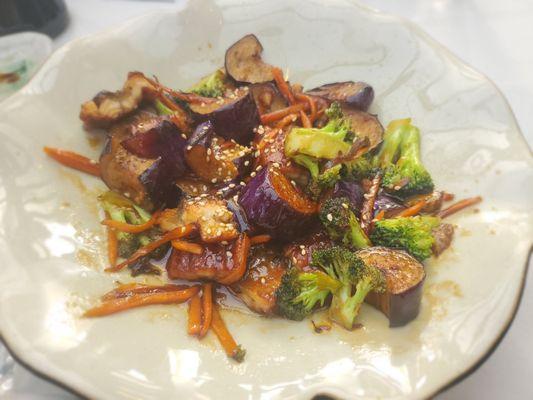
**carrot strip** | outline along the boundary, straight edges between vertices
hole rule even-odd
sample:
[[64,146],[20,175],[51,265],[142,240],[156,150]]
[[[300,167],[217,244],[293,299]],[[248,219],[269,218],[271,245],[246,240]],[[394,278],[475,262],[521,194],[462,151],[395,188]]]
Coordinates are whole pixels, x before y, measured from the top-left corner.
[[253,245],[261,244],[269,242],[272,238],[270,235],[266,234],[260,234],[262,235],[257,235],[253,237],[250,238],[250,244]]
[[153,227],[157,223],[160,212],[155,212],[152,216],[150,220],[142,224],[136,224],[138,225],[107,219],[101,222],[104,225],[122,232],[133,233],[140,233],[145,231]]
[[281,129],[282,129],[291,123],[296,121],[299,117],[298,115],[294,113],[295,114],[290,114],[284,117],[276,124],[275,128],[276,130]]
[[129,283],[121,285],[107,293],[102,296],[101,299],[103,301],[120,298],[127,297],[137,294],[141,294],[158,293],[175,291],[187,289],[190,286],[184,285],[177,285],[173,284],[159,285],[155,286],[137,283]]
[[377,215],[376,215],[374,219],[375,221],[379,221],[383,219],[385,215],[385,210],[380,210]]
[[212,287],[213,287],[212,283],[204,283],[202,289],[202,324],[201,329],[198,336],[201,338],[205,336],[211,326],[212,320],[213,307],[212,294]]
[[231,334],[228,330],[224,322],[221,317],[219,312],[218,307],[214,306],[212,312],[212,322],[211,327],[225,351],[228,357],[232,358],[241,363],[244,359],[245,354],[245,350],[240,347],[235,341]]
[[408,217],[417,215],[424,207],[425,206],[427,201],[426,199],[423,199],[416,203],[412,206],[405,209],[401,211],[393,217]]
[[199,255],[203,253],[203,247],[200,245],[196,243],[191,243],[186,241],[178,240],[173,240],[171,243],[173,248],[177,250],[186,252]]
[[304,111],[300,111],[300,117],[302,122],[302,126],[305,128],[311,128],[312,126],[311,122],[308,117],[306,113]]
[[202,312],[202,307],[201,298],[197,292],[189,301],[187,333],[190,335],[198,335],[200,332],[202,325],[201,326]]
[[90,309],[84,313],[84,317],[94,317],[105,316],[129,309],[148,305],[163,304],[175,304],[185,302],[197,293],[199,289],[198,287],[191,287],[185,290],[157,293],[139,294],[135,294],[131,296],[114,299],[105,302],[99,306]]
[[453,204],[447,208],[440,211],[437,216],[441,218],[445,218],[465,208],[478,203],[482,201],[482,196],[476,196],[476,197],[464,199],[457,202]]
[[443,192],[443,201],[445,202],[453,200],[455,197],[455,195],[453,193]]
[[298,113],[302,110],[306,110],[309,108],[309,104],[305,103],[298,103],[276,111],[269,113],[261,115],[261,123],[264,125],[277,121],[290,114]]
[[316,120],[317,114],[317,108],[316,101],[310,96],[303,94],[299,93],[295,93],[295,96],[297,100],[306,102],[310,105],[309,106],[311,113],[309,117],[310,121],[313,122]]
[[71,151],[63,150],[55,148],[47,147],[45,146],[43,149],[45,153],[56,161],[63,165],[86,173],[95,176],[100,177],[100,168],[99,163],[86,157]]
[[272,73],[277,86],[282,95],[288,100],[289,104],[295,104],[295,99],[290,87],[289,86],[285,80],[283,76],[283,74],[280,68],[276,67],[272,67]]
[[196,226],[193,224],[187,224],[187,225],[180,227],[174,229],[164,234],[160,239],[156,240],[137,250],[131,257],[119,264],[113,267],[110,267],[105,270],[108,272],[115,272],[120,270],[148,254],[162,245],[173,240],[183,237],[187,236],[196,230]]

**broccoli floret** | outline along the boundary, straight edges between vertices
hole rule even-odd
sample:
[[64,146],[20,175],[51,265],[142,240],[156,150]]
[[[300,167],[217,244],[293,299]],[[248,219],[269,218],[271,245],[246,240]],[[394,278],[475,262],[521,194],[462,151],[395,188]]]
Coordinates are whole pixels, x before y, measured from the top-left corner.
[[[328,276],[338,282],[337,289],[333,289],[333,296],[329,311],[330,318],[347,329],[352,329],[361,305],[369,291],[383,291],[385,285],[381,273],[375,268],[367,265],[354,253],[344,248],[334,246],[324,250],[314,251],[312,258],[312,264],[318,266],[324,270]],[[354,285],[356,290],[353,295]]]
[[371,245],[370,240],[362,229],[356,216],[350,208],[350,202],[348,198],[344,197],[339,197],[326,200],[321,208],[319,216],[320,220],[331,238],[344,244],[345,246],[357,249],[367,247]]
[[338,283],[325,274],[319,271],[313,272],[303,272],[293,267],[288,270],[283,276],[280,285],[276,291],[276,304],[279,315],[292,320],[301,320],[307,316],[312,312],[316,305],[322,306],[330,292],[338,287]]
[[302,128],[304,127],[293,128],[288,134],[285,140],[285,153],[288,157],[292,157],[298,154],[303,154],[314,157],[318,159],[333,159],[348,152],[352,146],[353,138],[350,121],[343,114],[338,103],[333,103],[326,112],[329,118],[328,123],[322,128]]
[[205,77],[198,82],[195,86],[190,89],[190,91],[204,97],[218,97],[223,95],[226,87],[225,82],[225,75],[222,70],[218,70],[213,73]]
[[432,177],[421,162],[420,153],[420,133],[419,129],[411,124],[409,120],[405,120],[404,124],[400,124],[396,130],[401,132],[400,156],[396,164],[388,166],[385,170],[382,185],[388,190],[392,192],[399,197],[404,198],[418,194],[424,194],[432,192],[434,188]]
[[312,180],[306,189],[313,199],[318,199],[323,190],[333,187],[341,178],[342,165],[339,164],[325,170],[321,174],[320,169],[319,162],[316,158],[302,154],[298,154],[292,158],[295,162],[303,166],[309,170]]
[[393,164],[397,157],[401,143],[403,134],[406,126],[410,124],[410,119],[404,119],[402,120],[396,120],[389,123],[385,132],[382,144],[377,155],[376,156],[373,161],[374,167],[378,167],[382,169],[385,169]]
[[[112,220],[132,224],[141,224],[146,222],[151,219],[151,214],[142,208],[136,205],[129,200],[113,192],[107,192],[100,197],[102,207]],[[147,240],[152,242],[155,232],[150,231],[149,233],[137,234],[117,231],[118,249],[118,255],[123,258],[129,258],[139,247],[147,244]]]
[[371,153],[367,153],[362,156],[350,161],[348,161],[342,164],[342,178],[349,180],[359,181],[363,179],[369,179],[375,175],[378,169],[378,168],[374,166],[374,161],[373,157]]
[[432,230],[440,224],[440,219],[437,217],[425,216],[416,216],[412,217],[401,217],[390,219],[386,219],[376,222],[370,238],[374,244],[392,248],[403,249],[420,261],[430,257],[432,253],[432,246],[435,240],[432,234]]

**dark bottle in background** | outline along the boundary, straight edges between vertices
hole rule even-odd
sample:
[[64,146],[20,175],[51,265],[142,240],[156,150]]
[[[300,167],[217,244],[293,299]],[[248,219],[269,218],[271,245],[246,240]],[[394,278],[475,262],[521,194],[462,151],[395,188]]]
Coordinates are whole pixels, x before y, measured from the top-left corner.
[[43,33],[53,38],[62,32],[68,23],[68,15],[65,4],[63,0],[0,0],[0,36],[22,31],[35,31]]

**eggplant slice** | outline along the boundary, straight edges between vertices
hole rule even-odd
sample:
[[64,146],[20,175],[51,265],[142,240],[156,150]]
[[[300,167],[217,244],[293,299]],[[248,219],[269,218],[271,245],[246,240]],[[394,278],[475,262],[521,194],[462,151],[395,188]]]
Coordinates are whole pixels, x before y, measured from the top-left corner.
[[288,105],[287,101],[283,95],[279,91],[277,87],[271,82],[267,82],[263,83],[259,83],[250,85],[250,90],[253,96],[257,106],[260,114],[264,114],[276,111],[287,107]]
[[344,82],[341,82],[326,84],[308,91],[305,93],[307,94],[324,98],[330,102],[339,102],[347,106],[363,111],[367,111],[371,104],[374,98],[374,91],[372,87],[364,82],[359,82],[348,81]]
[[261,56],[263,47],[257,37],[252,34],[248,34],[229,47],[225,54],[225,67],[226,73],[236,81],[244,83],[259,83],[271,81],[274,79],[272,72],[272,66],[263,62]]
[[276,298],[275,293],[281,283],[282,277],[286,271],[287,267],[286,259],[279,256],[279,250],[266,246],[254,246],[250,252],[248,259],[248,265],[246,273],[242,279],[230,287],[231,291],[253,311],[261,314],[270,316],[274,314],[276,306]]
[[435,240],[432,249],[434,255],[438,257],[441,254],[451,245],[453,239],[454,233],[454,226],[446,223],[442,223],[437,227],[432,230],[432,234]]
[[[173,124],[153,114],[146,112],[141,112],[134,116],[113,126],[110,131],[110,137],[100,157],[102,179],[109,188],[120,193],[149,210],[165,206],[169,207],[176,206],[181,196],[181,191],[175,184],[175,180],[184,171],[183,154],[185,142]],[[160,134],[167,144],[167,149],[172,151],[171,157],[167,157],[152,148],[148,149],[138,143],[133,146],[154,156],[161,154],[156,158],[141,157],[127,150],[122,143],[145,133],[156,136]]]
[[380,144],[383,139],[384,129],[376,116],[363,111],[358,110],[345,106],[341,106],[342,110],[345,116],[350,119],[352,130],[358,139],[368,139],[369,146],[369,150],[374,148]]
[[386,289],[384,293],[378,293],[372,292],[368,294],[365,301],[382,311],[389,319],[389,326],[394,327],[403,326],[418,316],[420,306],[423,284],[425,277],[425,273],[423,265],[410,255],[403,251],[382,247],[370,247],[357,252],[357,255],[365,262],[381,270],[386,280]]
[[157,94],[157,90],[145,77],[141,72],[130,72],[121,90],[115,92],[103,91],[97,94],[93,99],[82,104],[80,114],[80,119],[84,122],[87,127],[107,127],[116,121],[138,109],[141,103],[146,100],[152,100],[156,98]]

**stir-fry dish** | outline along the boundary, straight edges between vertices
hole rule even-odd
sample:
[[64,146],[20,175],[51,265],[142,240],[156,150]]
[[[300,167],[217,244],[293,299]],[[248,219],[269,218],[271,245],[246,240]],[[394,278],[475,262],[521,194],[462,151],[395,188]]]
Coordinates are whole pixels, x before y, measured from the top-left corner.
[[122,89],[115,92],[102,91],[81,106],[80,117],[87,129],[104,129],[107,139],[98,162],[69,151],[46,147],[44,152],[64,165],[99,177],[110,189],[99,197],[108,243],[109,272],[128,271],[131,276],[154,274],[169,282],[160,286],[137,283],[120,284],[102,297],[99,304],[85,312],[85,317],[99,317],[145,305],[188,303],[188,334],[202,338],[212,329],[229,357],[242,362],[245,352],[232,337],[223,320],[216,290],[222,286],[254,312],[266,316],[301,321],[318,310],[325,310],[331,322],[349,330],[359,326],[358,317],[364,301],[387,315],[391,328],[404,325],[418,316],[425,274],[424,260],[443,253],[452,241],[454,226],[442,221],[450,215],[482,200],[478,196],[447,205],[455,195],[435,188],[433,179],[421,160],[420,131],[409,118],[389,121],[384,128],[376,116],[368,112],[375,93],[369,84],[351,81],[331,83],[309,90],[285,78],[281,69],[262,61],[262,44],[251,33],[235,43],[225,53],[225,65],[187,90],[175,90],[139,72],[130,72]]

